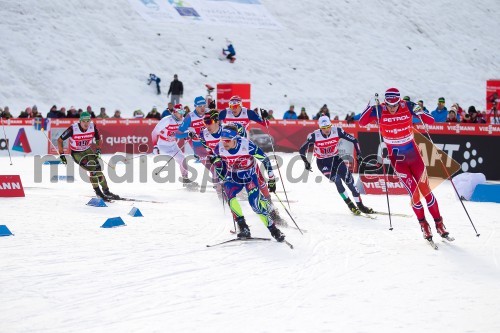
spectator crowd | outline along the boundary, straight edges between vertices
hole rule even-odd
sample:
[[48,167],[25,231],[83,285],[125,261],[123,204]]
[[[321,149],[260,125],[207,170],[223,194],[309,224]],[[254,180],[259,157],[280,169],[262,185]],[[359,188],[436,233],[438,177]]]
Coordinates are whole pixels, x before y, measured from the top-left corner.
[[[426,112],[429,112],[434,118],[437,123],[483,123],[500,124],[500,116],[497,109],[500,99],[493,97],[491,102],[492,106],[490,110],[486,111],[478,111],[474,105],[468,106],[467,111],[457,103],[453,103],[449,110],[446,106],[446,99],[440,96],[437,101],[435,109],[431,111],[425,106],[423,100],[419,100],[416,104]],[[27,107],[18,114],[17,118],[74,118],[77,119],[83,111],[83,109],[72,106],[67,109],[63,107],[58,108],[56,104],[52,106],[45,117],[41,114],[36,104],[31,107]],[[162,112],[157,106],[153,106],[147,114],[140,109],[133,111],[133,118],[149,118],[159,120],[169,115],[173,112],[175,103],[182,97],[183,91],[176,88],[168,92],[172,97],[166,108]],[[308,114],[306,108],[302,106],[299,113],[295,111],[295,105],[292,104],[284,113],[283,120],[317,120],[322,116],[326,116],[333,120],[340,120],[338,115],[331,115],[330,111],[326,103],[315,113],[311,116]],[[86,112],[90,113],[92,118],[105,119],[122,119],[121,111],[116,109],[111,117],[108,115],[105,107],[101,107],[97,115],[89,104],[86,108]],[[16,118],[12,113],[9,107],[5,105],[4,109],[0,107],[0,117],[5,119]],[[360,113],[348,112],[343,120],[349,123],[353,122],[359,119]],[[263,117],[269,120],[275,120],[274,114],[273,110],[265,110]],[[207,103],[211,109],[216,107],[216,103],[210,94],[206,96]],[[172,82],[174,87],[179,84],[179,82],[176,74]],[[186,113],[192,112],[187,105],[183,107]],[[410,97],[406,96],[402,99],[411,102]],[[414,123],[419,122],[418,118],[414,117]]]

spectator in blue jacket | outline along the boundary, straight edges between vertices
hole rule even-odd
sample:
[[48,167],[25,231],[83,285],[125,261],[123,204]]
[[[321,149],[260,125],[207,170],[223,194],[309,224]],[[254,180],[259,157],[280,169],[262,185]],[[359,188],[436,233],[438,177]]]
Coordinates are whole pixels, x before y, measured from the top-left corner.
[[161,117],[162,118],[163,118],[172,114],[174,110],[174,105],[170,102],[169,101],[167,108],[162,112]]
[[290,105],[290,106],[289,110],[284,113],[284,115],[283,119],[288,120],[295,120],[299,118],[294,110],[294,105]]
[[445,98],[441,96],[438,100],[438,104],[436,109],[435,110],[431,112],[431,114],[436,122],[443,123],[445,123],[448,115],[448,111],[446,107],[445,106]]

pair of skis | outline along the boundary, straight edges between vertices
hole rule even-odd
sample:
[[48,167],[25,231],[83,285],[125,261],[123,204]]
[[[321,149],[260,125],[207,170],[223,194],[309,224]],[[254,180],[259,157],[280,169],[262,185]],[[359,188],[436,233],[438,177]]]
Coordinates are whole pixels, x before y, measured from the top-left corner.
[[[240,242],[259,241],[271,241],[271,238],[251,237],[239,237],[241,238],[236,238],[224,241],[210,245],[206,245],[206,247],[213,247],[230,243],[236,242]],[[286,240],[285,240],[281,243],[283,243],[290,247],[290,249],[293,249],[294,247],[291,243]]]
[[[429,244],[434,250],[438,250],[439,248],[432,239],[429,239],[427,240]],[[448,235],[448,236],[442,238],[445,240],[450,241],[448,242],[452,242],[456,239],[453,237]]]

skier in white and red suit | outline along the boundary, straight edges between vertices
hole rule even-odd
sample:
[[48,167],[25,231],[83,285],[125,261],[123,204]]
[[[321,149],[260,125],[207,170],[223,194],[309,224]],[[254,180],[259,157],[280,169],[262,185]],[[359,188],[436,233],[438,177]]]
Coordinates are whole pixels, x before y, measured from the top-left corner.
[[436,228],[441,237],[446,238],[449,234],[444,225],[437,201],[430,188],[426,169],[418,147],[414,141],[412,121],[414,115],[420,117],[425,124],[435,123],[433,117],[413,102],[401,100],[399,90],[395,88],[389,88],[385,93],[385,101],[379,105],[368,105],[359,119],[359,124],[364,127],[370,123],[380,121],[380,132],[387,147],[390,161],[399,178],[411,197],[412,207],[420,224],[425,239],[432,240],[432,231],[425,217],[424,209],[420,199],[420,192],[424,196],[429,211],[434,219]]
[[153,144],[154,144],[153,154],[157,155],[160,154],[169,155],[173,157],[180,166],[184,186],[193,182],[188,179],[187,163],[186,162],[185,157],[178,145],[178,141],[176,138],[176,134],[178,133],[178,129],[183,120],[183,115],[186,113],[181,104],[176,104],[172,114],[161,119],[154,128],[151,135]]

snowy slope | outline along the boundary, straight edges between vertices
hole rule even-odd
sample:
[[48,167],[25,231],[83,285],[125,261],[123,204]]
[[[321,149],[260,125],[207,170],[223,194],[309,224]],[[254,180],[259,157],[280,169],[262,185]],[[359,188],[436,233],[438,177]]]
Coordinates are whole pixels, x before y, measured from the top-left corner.
[[[149,203],[113,202],[106,208],[94,208],[85,205],[92,193],[90,185],[78,178],[75,183],[49,183],[49,166],[43,166],[43,183],[34,183],[32,157],[17,158],[2,170],[22,174],[27,198],[1,199],[2,220],[16,236],[0,238],[2,265],[0,272],[0,332],[344,332],[472,332],[491,333],[500,331],[498,309],[500,269],[499,265],[500,221],[497,204],[481,203],[465,203],[482,237],[477,238],[449,184],[441,185],[435,192],[448,228],[457,239],[452,245],[438,240],[439,252],[426,245],[415,218],[393,217],[394,231],[388,231],[388,218],[381,216],[374,220],[351,216],[331,183],[313,181],[322,177],[316,169],[306,183],[286,184],[296,222],[308,232],[302,237],[296,230],[283,228],[288,240],[296,246],[294,250],[276,242],[236,244],[210,248],[204,245],[231,238],[232,221],[227,208],[225,213],[214,192],[185,192],[178,183],[140,183],[137,176],[133,183],[111,184],[111,190],[123,196],[165,202]],[[242,206],[254,236],[268,237],[268,233],[246,203]],[[411,214],[407,196],[391,196],[391,206],[395,212]],[[107,217],[121,216],[128,226],[112,229],[99,228]],[[386,210],[385,196],[364,196],[365,204],[379,210]],[[126,215],[133,206],[140,208],[145,217],[135,218]],[[149,159],[147,165],[150,180],[154,169],[162,165]],[[285,169],[292,155],[284,155]],[[141,164],[136,158],[134,168],[137,173]],[[125,166],[118,165],[118,173],[125,172]]]
[[[398,86],[404,94],[416,99],[424,99],[429,107],[434,108],[438,96],[446,96],[450,106],[452,102],[484,108],[485,79],[497,77],[500,70],[500,46],[498,42],[500,3],[495,0],[463,1],[424,0],[406,1],[389,0],[377,1],[315,1],[263,0],[265,7],[283,26],[282,30],[264,30],[234,27],[173,23],[148,23],[133,9],[128,0],[106,1],[102,0],[88,1],[64,0],[41,1],[31,0],[15,1],[3,0],[0,6],[0,52],[2,59],[0,63],[0,105],[9,105],[16,117],[21,109],[36,103],[45,115],[51,105],[85,107],[90,104],[95,109],[105,105],[110,113],[118,107],[126,117],[139,107],[148,112],[153,105],[166,106],[166,96],[156,97],[153,87],[145,84],[148,74],[154,72],[162,78],[163,90],[165,94],[173,74],[177,73],[186,86],[184,103],[190,104],[195,96],[205,93],[204,84],[222,82],[251,82],[253,105],[273,108],[279,116],[285,111],[290,103],[306,107],[310,115],[326,102],[334,115],[360,111],[374,92],[383,92],[388,86]],[[238,61],[232,65],[216,59],[228,36],[236,46]]]

